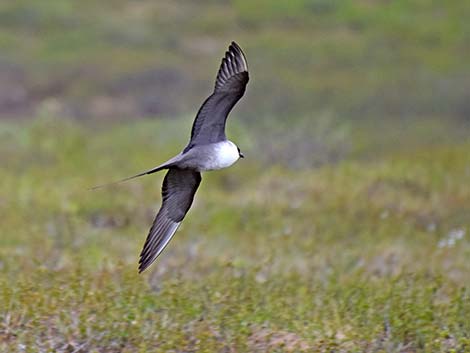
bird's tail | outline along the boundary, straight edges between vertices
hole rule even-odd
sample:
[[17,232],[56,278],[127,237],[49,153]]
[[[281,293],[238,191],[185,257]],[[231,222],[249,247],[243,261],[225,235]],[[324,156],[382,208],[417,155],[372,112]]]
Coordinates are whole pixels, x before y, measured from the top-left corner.
[[94,190],[105,187],[114,185],[139,177],[157,172],[161,170],[166,169],[169,167],[167,164],[163,164],[154,168],[135,175],[116,181],[99,185],[90,188],[90,190]]

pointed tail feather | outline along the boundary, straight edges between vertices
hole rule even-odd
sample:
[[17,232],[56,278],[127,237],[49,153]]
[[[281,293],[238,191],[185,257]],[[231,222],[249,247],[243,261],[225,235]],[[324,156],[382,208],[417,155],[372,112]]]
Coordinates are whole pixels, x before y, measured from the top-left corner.
[[101,188],[110,186],[114,185],[139,177],[157,172],[164,169],[166,169],[169,167],[166,165],[161,165],[159,166],[154,168],[132,176],[116,181],[99,185],[90,188],[90,190],[95,190]]

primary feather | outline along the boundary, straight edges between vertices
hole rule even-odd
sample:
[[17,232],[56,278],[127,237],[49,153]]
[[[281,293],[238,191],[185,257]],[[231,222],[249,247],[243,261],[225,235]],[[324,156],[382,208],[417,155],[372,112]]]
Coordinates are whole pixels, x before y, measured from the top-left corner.
[[158,256],[164,249],[178,228],[192,204],[194,196],[202,178],[200,173],[192,170],[184,170],[176,168],[170,168],[165,177],[162,186],[162,205],[156,217],[150,230],[140,256],[139,267],[139,272],[143,271],[154,262]]
[[225,140],[225,124],[229,113],[244,93],[249,79],[248,70],[246,59],[240,47],[233,41],[223,59],[217,75],[213,94],[208,97],[202,105],[196,117],[192,127],[191,138],[189,143],[185,150],[189,150],[194,145],[201,143],[213,143]]

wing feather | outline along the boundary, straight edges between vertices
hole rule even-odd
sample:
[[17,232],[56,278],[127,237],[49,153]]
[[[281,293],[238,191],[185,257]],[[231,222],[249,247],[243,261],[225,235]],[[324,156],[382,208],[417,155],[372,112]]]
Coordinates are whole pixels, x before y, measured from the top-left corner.
[[206,99],[199,110],[192,127],[190,142],[184,151],[188,150],[193,146],[197,144],[207,144],[225,140],[225,124],[229,113],[244,93],[249,79],[247,62],[243,52],[239,46],[234,42],[232,42],[221,63],[216,80],[213,94]]
[[147,237],[142,251],[140,255],[139,266],[139,272],[143,271],[153,263],[169,242],[181,223],[192,204],[196,192],[201,181],[201,173],[191,170],[184,170],[176,168],[170,168],[165,176],[162,187],[162,205],[154,221]]

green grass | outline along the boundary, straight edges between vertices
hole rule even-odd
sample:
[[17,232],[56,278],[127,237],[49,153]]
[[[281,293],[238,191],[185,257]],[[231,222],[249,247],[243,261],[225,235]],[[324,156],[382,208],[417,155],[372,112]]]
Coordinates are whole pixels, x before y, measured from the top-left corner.
[[[349,118],[377,117],[393,119],[397,116],[445,114],[456,119],[468,119],[468,103],[469,71],[466,53],[470,51],[470,4],[465,1],[376,1],[300,0],[262,1],[238,0],[230,2],[188,1],[119,0],[112,3],[94,0],[79,2],[68,0],[20,0],[1,2],[0,7],[0,42],[2,46],[0,70],[16,69],[19,73],[10,80],[30,93],[29,102],[36,108],[41,105],[37,98],[53,98],[59,101],[62,113],[83,117],[150,116],[155,115],[164,116],[188,113],[205,98],[203,92],[209,91],[221,56],[231,40],[237,40],[246,52],[251,74],[246,100],[239,108],[246,121],[253,121],[253,116],[274,115],[282,117],[301,116],[312,111],[334,110]],[[156,114],[141,108],[143,91],[125,85],[126,80],[150,72],[177,74],[172,80],[143,80],[152,89],[154,106],[162,106]],[[112,107],[125,99],[137,105],[129,112]],[[97,97],[113,100],[106,109],[94,109]]]
[[[363,353],[470,352],[470,149],[468,111],[470,20],[469,2],[313,0],[269,1],[119,1],[21,0],[0,3],[0,117],[31,118],[21,122],[0,122],[0,352],[352,352]],[[237,40],[247,53],[251,77],[246,95],[236,108],[228,130],[247,157],[229,170],[205,174],[194,205],[172,242],[148,272],[137,275],[137,258],[160,202],[161,174],[94,191],[89,187],[137,173],[171,157],[185,145],[195,108],[208,94],[221,56],[230,40]],[[146,116],[168,118],[185,114],[181,119],[136,120]],[[118,127],[97,118],[126,121]],[[85,123],[50,116],[79,117]]]
[[85,127],[66,120],[40,119],[31,124],[0,124],[0,143],[0,212],[2,216],[0,242],[0,351],[163,352],[466,352],[470,350],[470,270],[469,213],[470,144],[466,141],[419,145],[406,149],[389,149],[372,159],[356,158],[315,169],[292,170],[259,162],[249,148],[246,158],[227,171],[205,174],[194,205],[172,242],[151,269],[143,275],[137,275],[137,257],[159,203],[162,174],[91,192],[89,186],[120,178],[150,167],[175,153],[185,144],[188,118],[171,121],[147,121],[120,126]]

